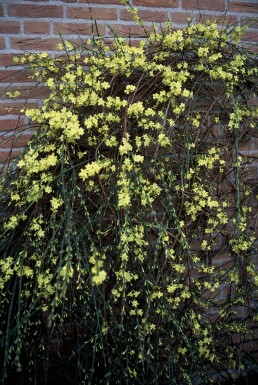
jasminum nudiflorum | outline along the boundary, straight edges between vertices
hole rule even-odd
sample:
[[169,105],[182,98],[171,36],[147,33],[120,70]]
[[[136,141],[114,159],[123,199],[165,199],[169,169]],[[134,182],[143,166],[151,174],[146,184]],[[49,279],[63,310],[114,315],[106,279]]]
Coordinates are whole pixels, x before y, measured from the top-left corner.
[[[256,208],[255,187],[251,174],[255,157],[241,150],[257,127],[257,108],[254,102],[257,94],[257,57],[239,45],[242,28],[224,29],[210,23],[191,25],[182,30],[174,30],[169,23],[164,30],[157,28],[136,45],[129,40],[114,35],[112,45],[99,36],[79,46],[66,41],[60,46],[66,53],[54,58],[46,53],[24,55],[18,62],[29,67],[38,82],[46,85],[50,91],[40,108],[25,108],[25,115],[38,124],[38,129],[21,154],[1,177],[1,247],[0,270],[1,375],[4,384],[16,370],[21,371],[28,384],[37,382],[47,362],[51,376],[51,362],[65,362],[65,375],[74,377],[74,384],[122,384],[171,384],[213,383],[214,370],[230,377],[244,373],[252,361],[252,354],[245,349],[245,341],[252,341],[257,322],[257,267],[254,262],[257,251],[257,230],[254,219]],[[133,17],[138,20],[138,13],[133,9]]]

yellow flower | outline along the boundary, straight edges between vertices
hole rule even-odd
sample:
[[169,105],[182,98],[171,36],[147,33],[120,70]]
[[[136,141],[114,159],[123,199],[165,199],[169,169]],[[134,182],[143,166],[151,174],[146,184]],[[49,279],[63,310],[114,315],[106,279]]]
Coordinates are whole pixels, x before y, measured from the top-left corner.
[[142,163],[144,161],[144,157],[141,155],[134,155],[133,158],[134,162],[138,163]]
[[57,212],[58,208],[63,205],[64,202],[63,201],[61,198],[57,198],[53,197],[50,201],[51,205],[51,209],[53,213]]
[[130,143],[129,142],[129,135],[127,134],[122,140],[122,145],[120,145],[119,150],[120,154],[123,155],[127,154],[127,153],[132,151],[132,147]]
[[100,270],[97,274],[93,275],[92,280],[93,283],[97,285],[100,285],[105,281],[107,273],[103,270]]
[[118,207],[126,207],[130,205],[131,199],[130,195],[128,190],[122,189],[124,190],[121,190],[118,194]]
[[8,222],[4,224],[4,228],[7,229],[14,229],[16,226],[17,228],[17,226],[19,222],[19,218],[16,216],[12,215],[9,219],[9,221]]
[[170,140],[164,133],[160,133],[158,136],[158,142],[160,145],[160,146],[164,147],[170,144]]
[[207,240],[203,240],[201,244],[201,250],[206,251],[206,250],[210,250],[211,248],[210,244],[209,246]]
[[182,354],[180,355],[185,355],[187,353],[187,349],[185,348],[179,347],[178,349],[178,353]]
[[134,85],[129,85],[131,84],[127,85],[124,92],[127,94],[134,92],[136,88]]

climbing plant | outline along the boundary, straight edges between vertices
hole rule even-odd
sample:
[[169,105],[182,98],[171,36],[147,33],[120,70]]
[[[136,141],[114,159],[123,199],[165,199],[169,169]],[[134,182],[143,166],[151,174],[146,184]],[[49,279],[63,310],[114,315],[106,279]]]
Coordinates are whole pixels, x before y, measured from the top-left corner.
[[[174,30],[168,23],[164,29],[156,28],[140,42],[116,36],[110,42],[98,36],[78,46],[66,41],[60,43],[60,57],[51,57],[47,52],[26,55],[18,61],[32,71],[35,79],[50,89],[40,108],[25,108],[24,112],[38,130],[17,159],[1,174],[0,287],[1,360],[2,382],[7,383],[14,373],[26,383],[45,384],[62,370],[64,384],[197,384],[220,383],[224,378],[240,376],[254,365],[254,334],[257,329],[257,217],[257,175],[253,177],[257,159],[253,144],[257,138],[257,55],[239,44],[243,28],[218,28],[215,23],[190,25],[182,30]],[[131,10],[138,21],[137,11]],[[15,92],[8,97],[19,95]]]

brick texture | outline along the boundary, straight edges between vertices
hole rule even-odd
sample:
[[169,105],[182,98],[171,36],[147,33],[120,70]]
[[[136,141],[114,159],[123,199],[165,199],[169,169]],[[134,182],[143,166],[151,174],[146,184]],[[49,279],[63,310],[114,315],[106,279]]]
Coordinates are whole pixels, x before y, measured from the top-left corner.
[[228,5],[228,11],[236,12],[240,13],[244,12],[253,13],[253,12],[258,13],[258,1],[253,2],[239,1],[233,1],[229,0]]
[[[21,115],[20,110],[21,112],[21,108],[23,108],[25,103],[25,100],[20,100],[22,101],[15,101],[3,103],[0,104],[0,114],[1,116],[12,115],[20,116]],[[36,108],[38,107],[38,103],[32,102],[30,103],[26,103],[26,107],[29,108]]]
[[21,151],[20,150],[16,150],[10,151],[12,150],[7,151],[3,151],[3,149],[0,153],[0,163],[8,161],[10,161],[15,158],[19,155]]
[[254,18],[249,16],[249,17],[244,16],[240,16],[240,21],[241,25],[248,25],[253,28],[258,29],[258,17]]
[[255,41],[258,41],[258,30],[256,31],[248,31],[243,35],[243,39],[246,41],[247,41],[251,43]]
[[[121,5],[121,1],[119,0],[89,0],[91,1],[87,0],[78,0],[79,3],[86,3],[97,4],[101,5],[99,4],[110,5]],[[69,0],[65,0],[65,2],[69,3]],[[77,0],[73,1],[76,2],[76,1]]]
[[[22,54],[7,53],[1,53],[0,56],[0,67],[4,67],[4,69],[5,70],[9,70],[5,68],[5,67],[10,66],[13,64],[13,57],[16,56],[22,56]],[[0,77],[1,80],[3,78],[1,77]],[[1,42],[1,38],[0,40]]]
[[179,23],[180,24],[187,24],[189,18],[191,21],[194,17],[192,13],[191,12],[183,11],[185,12],[172,11],[171,14],[170,19],[173,24]]
[[[30,81],[29,76],[30,75],[28,71],[18,71],[10,66],[9,68],[5,69],[0,69],[0,78],[3,84],[4,83],[24,83]],[[6,65],[8,65],[12,63],[13,61],[13,56],[11,56],[6,62],[7,63]],[[0,89],[3,87],[0,82]],[[1,66],[1,62],[0,60],[0,64]],[[5,62],[4,61],[4,66],[5,64]]]
[[[93,32],[94,33],[96,33],[96,26],[91,24],[92,23],[84,23],[86,22],[80,23],[62,23],[56,22],[58,23],[54,23],[54,33],[58,34],[59,33],[63,35],[69,35],[73,34],[84,35],[89,35]],[[97,29],[99,34],[104,35],[105,33],[105,26],[103,25],[99,25]]]
[[[25,52],[34,52],[49,51],[55,54],[57,45],[60,40],[59,34],[72,41],[79,41],[79,37],[85,39],[96,33],[111,37],[112,31],[125,36],[129,33],[131,37],[136,37],[132,44],[137,45],[139,41],[137,38],[144,36],[144,30],[133,22],[132,16],[118,0],[18,0],[12,1],[0,0],[0,86],[2,103],[0,99],[0,131],[7,134],[15,128],[15,122],[19,116],[19,124],[25,123],[20,117],[20,109],[23,105],[25,99],[16,99],[11,102],[4,100],[4,90],[10,83],[14,82],[14,87],[21,88],[21,98],[26,98],[28,94],[27,88],[32,85],[32,81],[25,72],[19,72],[13,65],[13,56],[23,56]],[[194,22],[209,20],[215,21],[222,25],[233,24],[247,24],[251,27],[246,31],[244,38],[249,44],[258,41],[258,0],[131,0],[132,5],[139,7],[139,14],[144,22],[147,31],[152,31],[152,23],[164,23],[170,20],[175,28],[183,28],[190,19]],[[36,107],[41,97],[46,93],[46,88],[38,89],[34,92],[33,99],[28,100],[29,105]],[[8,156],[8,139],[4,149],[0,147],[0,162]],[[98,31],[93,21],[97,20]],[[27,142],[25,138],[21,143]],[[27,83],[24,87],[22,83]]]
[[35,5],[31,4],[27,5],[28,4],[9,4],[7,10],[9,16],[22,17],[33,18],[59,18],[63,16],[63,10],[61,6],[49,5],[39,5],[35,4]]
[[109,32],[111,36],[113,30],[116,33],[120,34],[121,36],[125,36],[144,37],[145,35],[145,31],[150,32],[154,31],[153,30],[153,28],[149,26],[146,26],[145,29],[137,25],[130,25],[118,24],[114,26],[113,25]]
[[177,0],[158,0],[160,1],[152,0],[133,0],[133,5],[138,6],[152,7],[155,8],[160,7],[171,8],[175,8],[179,6],[179,1]]
[[204,14],[200,14],[196,17],[196,21],[200,22],[204,22],[209,20],[213,22],[215,22],[219,25],[223,25],[226,26],[230,24],[237,24],[238,20],[236,16],[234,15],[222,15],[224,16],[216,15]]
[[5,41],[3,37],[0,37],[0,50],[6,49],[5,48]]
[[223,0],[215,0],[217,1],[211,0],[183,0],[182,2],[182,6],[184,9],[199,10],[219,11],[225,11],[225,1]]
[[20,22],[18,21],[6,21],[2,20],[0,24],[0,34],[19,34],[20,32]]
[[12,49],[25,51],[29,50],[33,50],[38,51],[47,50],[51,51],[56,50],[57,46],[57,44],[61,41],[57,38],[31,38],[15,37],[11,37],[10,40],[10,44]]
[[110,8],[94,8],[90,9],[87,7],[72,7],[67,10],[67,17],[73,19],[85,19],[92,20],[90,19],[97,20],[116,20],[117,18],[117,13],[116,9]]
[[28,141],[32,138],[32,135],[24,135],[20,134],[15,136],[13,135],[10,137],[6,136],[5,140],[2,140],[1,142],[1,146],[3,149],[8,148],[21,148],[25,146]]
[[[155,22],[165,22],[169,20],[169,13],[164,11],[160,11],[144,10],[139,10],[138,15],[139,13],[139,17],[144,21]],[[123,20],[128,21],[132,21],[132,14],[126,10],[122,10],[120,13],[120,19]]]
[[27,34],[49,34],[50,26],[48,22],[46,21],[36,21],[32,20],[34,21],[25,21],[24,24],[24,33]]
[[12,119],[8,119],[4,120],[0,120],[0,131],[10,131],[12,132],[18,130],[23,126],[25,122],[24,119],[18,119],[20,120]]

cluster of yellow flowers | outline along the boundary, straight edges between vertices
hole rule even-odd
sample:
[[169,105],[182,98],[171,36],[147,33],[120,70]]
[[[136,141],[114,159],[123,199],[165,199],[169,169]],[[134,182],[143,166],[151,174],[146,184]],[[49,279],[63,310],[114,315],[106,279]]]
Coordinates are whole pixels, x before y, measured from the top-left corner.
[[[235,49],[243,28],[237,28],[231,32],[219,28],[213,23],[190,25],[185,29],[174,31],[169,23],[165,32],[155,27],[153,33],[137,45],[116,36],[112,44],[99,37],[79,48],[66,41],[61,48],[67,49],[67,55],[53,58],[46,53],[33,54],[19,60],[21,64],[28,63],[36,78],[48,86],[49,94],[39,109],[26,109],[26,115],[38,123],[39,129],[16,163],[16,170],[6,174],[1,192],[3,201],[7,202],[3,215],[0,268],[1,306],[11,302],[7,294],[18,295],[24,308],[17,318],[24,314],[23,334],[28,329],[24,326],[31,314],[42,312],[54,326],[72,317],[88,327],[80,356],[107,351],[111,362],[117,351],[123,365],[123,376],[131,383],[147,383],[147,376],[156,372],[155,383],[169,379],[171,384],[192,383],[191,367],[203,374],[204,363],[222,365],[226,359],[233,363],[232,352],[221,351],[220,341],[221,331],[226,324],[223,342],[231,340],[233,312],[229,305],[245,306],[258,287],[257,272],[252,260],[256,239],[251,225],[253,192],[248,185],[248,172],[242,165],[246,159],[239,160],[238,145],[248,129],[256,126],[257,107],[245,100],[250,96],[255,97],[258,88],[251,80],[258,75],[258,67],[254,67],[247,54]],[[230,253],[229,269],[222,265],[225,253]],[[245,322],[239,319],[239,333],[245,328]],[[93,380],[84,369],[85,383]],[[130,8],[135,20],[139,22],[138,12]],[[234,355],[238,355],[240,347],[234,343]],[[109,375],[113,384],[120,380]],[[219,295],[224,289],[228,296]],[[169,376],[176,372],[173,382]]]

